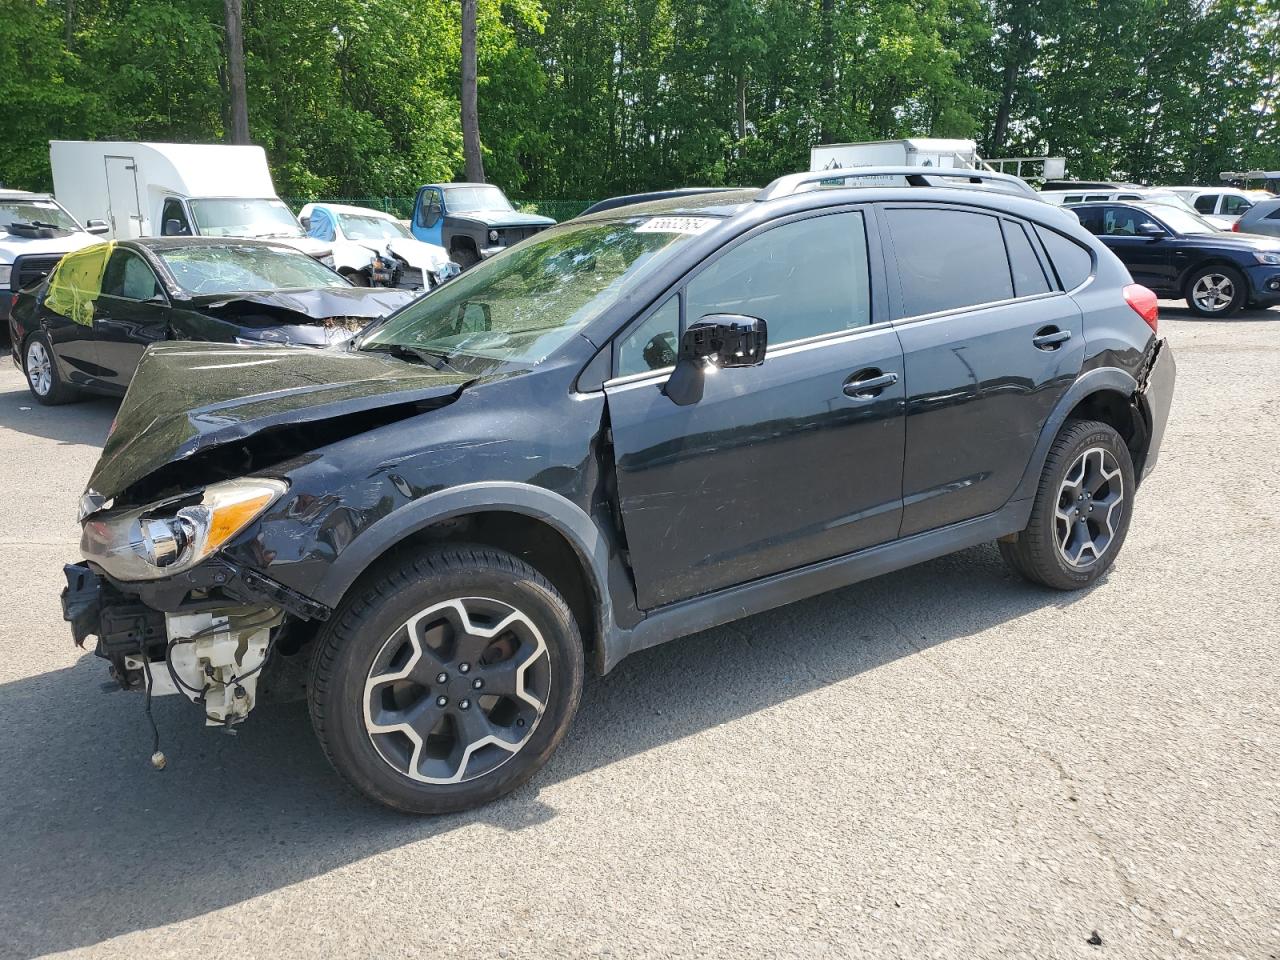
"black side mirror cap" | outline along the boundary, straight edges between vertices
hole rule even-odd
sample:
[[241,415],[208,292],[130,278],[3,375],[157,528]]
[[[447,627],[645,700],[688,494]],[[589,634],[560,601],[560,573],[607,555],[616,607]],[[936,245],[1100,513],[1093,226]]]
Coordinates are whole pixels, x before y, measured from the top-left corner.
[[1164,229],[1154,222],[1147,221],[1140,224],[1138,230],[1141,235],[1153,239],[1158,239],[1163,237],[1167,234]]
[[688,326],[681,338],[676,365],[664,388],[665,395],[678,405],[687,405],[698,402],[702,398],[705,368],[709,364],[721,368],[756,366],[764,362],[768,344],[767,323],[763,318],[732,314],[708,314]]

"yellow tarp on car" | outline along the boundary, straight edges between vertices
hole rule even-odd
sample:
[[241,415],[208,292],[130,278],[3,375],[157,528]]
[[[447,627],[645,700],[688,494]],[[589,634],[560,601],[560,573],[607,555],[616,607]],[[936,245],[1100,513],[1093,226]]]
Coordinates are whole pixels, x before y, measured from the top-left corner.
[[51,310],[84,326],[92,326],[94,305],[101,292],[103,277],[108,259],[116,243],[108,240],[65,255],[58,264],[50,281],[44,304]]

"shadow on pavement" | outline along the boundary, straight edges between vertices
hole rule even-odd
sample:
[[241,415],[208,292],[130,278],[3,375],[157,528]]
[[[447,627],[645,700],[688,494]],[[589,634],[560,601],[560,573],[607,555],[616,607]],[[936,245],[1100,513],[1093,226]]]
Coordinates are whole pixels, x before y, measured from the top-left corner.
[[[0,428],[51,439],[61,444],[102,446],[119,405],[119,400],[105,397],[94,397],[72,404],[48,407],[40,405],[26,388],[21,375],[8,364],[15,377],[6,377],[0,386]],[[0,363],[8,363],[4,356],[0,356]]]
[[0,955],[23,958],[91,945],[128,932],[158,927],[227,907],[397,847],[480,822],[513,831],[554,818],[556,811],[539,801],[539,789],[825,687],[950,640],[998,626],[1050,605],[1065,606],[1078,597],[1030,587],[1006,573],[994,548],[988,545],[636,654],[605,678],[589,682],[574,729],[542,774],[512,796],[477,811],[435,819],[415,819],[373,807],[348,789],[322,758],[301,704],[263,707],[235,738],[200,727],[190,705],[167,697],[154,703],[170,768],[159,774],[149,769],[150,740],[138,694],[98,692],[106,670],[90,655],[72,667],[0,686],[5,735],[0,742],[0,858]]

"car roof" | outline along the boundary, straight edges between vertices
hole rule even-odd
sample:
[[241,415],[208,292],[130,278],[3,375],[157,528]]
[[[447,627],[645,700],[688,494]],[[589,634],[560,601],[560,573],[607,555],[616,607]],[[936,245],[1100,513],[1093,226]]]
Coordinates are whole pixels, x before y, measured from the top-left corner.
[[625,206],[631,206],[658,200],[685,198],[706,194],[723,194],[742,189],[729,186],[720,187],[688,187],[658,190],[615,196],[598,201],[582,212],[579,216],[587,216],[607,210]]
[[377,209],[345,204],[322,202],[314,202],[303,206],[303,211],[319,209],[340,213],[363,216],[371,216],[382,219],[392,220],[396,219],[394,215]]
[[729,217],[741,211],[748,204],[754,201],[759,192],[758,188],[730,189],[724,191],[683,195],[614,207],[580,216],[576,219],[595,220],[605,220],[642,215],[664,215],[695,214],[701,216]]

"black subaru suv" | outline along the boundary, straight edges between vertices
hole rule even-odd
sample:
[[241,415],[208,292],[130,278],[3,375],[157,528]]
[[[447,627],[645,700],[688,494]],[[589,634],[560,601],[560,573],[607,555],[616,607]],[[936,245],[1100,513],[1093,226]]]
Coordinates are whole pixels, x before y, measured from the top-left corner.
[[299,676],[319,741],[336,769],[369,798],[406,811],[443,812],[490,801],[529,779],[567,733],[588,666],[602,674],[635,650],[992,539],[1019,575],[1059,590],[1091,585],[1115,560],[1127,533],[1138,486],[1155,464],[1171,400],[1175,362],[1156,332],[1156,301],[1073,216],[1037,200],[1020,180],[987,173],[878,168],[786,176],[768,187],[614,209],[544,231],[375,324],[342,349],[160,343],[147,350],[82,500],[84,562],[68,566],[63,610],[80,645],[91,635],[121,686],[191,699],[215,727],[241,722],[263,694]]

